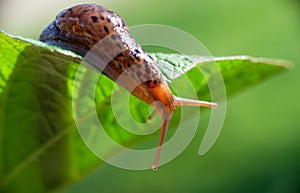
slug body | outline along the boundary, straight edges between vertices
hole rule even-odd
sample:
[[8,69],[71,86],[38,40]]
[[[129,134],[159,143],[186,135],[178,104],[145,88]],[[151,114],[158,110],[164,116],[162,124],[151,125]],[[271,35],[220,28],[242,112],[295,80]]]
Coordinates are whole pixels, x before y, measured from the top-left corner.
[[81,4],[65,10],[58,14],[55,20],[46,27],[40,36],[40,40],[50,45],[54,45],[75,52],[80,55],[84,56],[90,54],[96,70],[100,71],[111,79],[127,89],[135,96],[154,107],[154,111],[148,119],[149,122],[156,113],[162,115],[162,123],[157,153],[152,169],[157,169],[160,152],[162,147],[168,126],[174,110],[180,106],[197,106],[216,107],[215,103],[185,99],[174,96],[164,80],[161,72],[154,60],[151,57],[134,39],[131,35],[123,18],[111,11],[101,6],[94,4]]

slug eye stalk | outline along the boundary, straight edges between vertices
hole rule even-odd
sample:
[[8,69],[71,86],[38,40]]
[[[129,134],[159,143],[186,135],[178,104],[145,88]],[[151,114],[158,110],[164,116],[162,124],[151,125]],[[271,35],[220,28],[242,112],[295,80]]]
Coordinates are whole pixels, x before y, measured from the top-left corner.
[[150,121],[156,113],[160,113],[162,118],[162,125],[160,129],[160,135],[158,143],[158,147],[154,161],[152,168],[153,170],[157,170],[159,162],[159,160],[162,148],[165,138],[169,124],[173,114],[173,111],[177,108],[181,106],[200,106],[204,107],[215,108],[217,107],[217,103],[188,99],[172,96],[170,99],[170,104],[174,104],[174,106],[170,106],[168,107],[160,105],[156,106],[155,110],[146,121]]

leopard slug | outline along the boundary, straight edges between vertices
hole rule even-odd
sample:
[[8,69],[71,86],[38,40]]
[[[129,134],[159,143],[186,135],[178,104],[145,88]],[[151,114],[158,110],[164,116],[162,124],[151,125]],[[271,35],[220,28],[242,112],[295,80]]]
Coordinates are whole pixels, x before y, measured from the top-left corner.
[[[210,102],[193,100],[181,98],[173,95],[170,89],[164,79],[161,72],[156,63],[151,57],[134,39],[131,35],[124,19],[115,13],[99,5],[93,4],[80,4],[64,10],[57,15],[55,20],[48,25],[43,31],[40,36],[40,40],[50,45],[57,46],[75,52],[83,57],[101,40],[107,39],[107,43],[101,44],[108,49],[101,48],[100,52],[104,50],[113,56],[105,68],[99,70],[115,82],[122,75],[125,81],[116,82],[127,89],[135,96],[148,104],[153,106],[154,111],[148,119],[149,122],[156,113],[162,116],[162,122],[158,146],[152,169],[156,170],[158,166],[159,158],[168,126],[174,110],[181,106],[202,106],[215,108],[218,104]],[[127,85],[135,85],[133,90]],[[96,60],[102,58],[96,56]]]

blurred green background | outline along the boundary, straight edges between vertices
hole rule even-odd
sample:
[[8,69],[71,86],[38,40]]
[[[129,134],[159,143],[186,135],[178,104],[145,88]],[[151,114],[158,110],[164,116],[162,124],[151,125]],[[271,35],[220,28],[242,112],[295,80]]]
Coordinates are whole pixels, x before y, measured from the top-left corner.
[[[90,173],[79,182],[66,189],[63,193],[96,192],[165,192],[187,192],[192,193],[196,192],[215,193],[219,192],[242,193],[248,192],[281,193],[300,193],[300,87],[300,0],[254,0],[250,1],[238,0],[177,0],[159,0],[143,1],[139,0],[103,1],[92,1],[103,5],[124,17],[129,26],[141,24],[159,24],[170,25],[181,29],[193,35],[201,41],[214,56],[241,55],[251,55],[261,57],[281,58],[291,60],[295,65],[290,71],[286,72],[229,99],[225,123],[218,141],[210,151],[203,156],[198,156],[198,150],[205,128],[199,130],[193,141],[183,153],[170,163],[162,167],[157,171],[127,171],[107,165],[101,167]],[[55,16],[59,11],[75,4],[89,1],[77,1],[4,0],[0,2],[0,29],[10,33],[36,39],[41,31]],[[210,114],[206,113],[201,116],[202,123],[207,122]]]

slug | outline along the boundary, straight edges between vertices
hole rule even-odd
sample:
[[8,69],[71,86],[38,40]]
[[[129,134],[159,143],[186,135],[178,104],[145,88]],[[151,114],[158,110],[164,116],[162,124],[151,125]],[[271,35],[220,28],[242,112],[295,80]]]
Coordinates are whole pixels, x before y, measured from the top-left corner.
[[[103,69],[99,68],[102,73],[128,90],[136,97],[154,107],[154,111],[146,121],[150,121],[155,114],[159,114],[162,118],[162,124],[160,130],[160,134],[157,151],[152,169],[156,170],[158,166],[160,154],[171,117],[175,109],[181,106],[202,106],[215,108],[218,104],[210,102],[193,100],[181,98],[173,95],[170,89],[164,79],[160,70],[155,62],[151,57],[134,39],[130,33],[124,19],[115,13],[99,5],[93,4],[80,4],[64,10],[57,15],[55,20],[48,25],[43,31],[40,36],[40,40],[48,44],[72,51],[84,57],[99,41],[106,39],[99,52],[99,56],[95,55],[93,56],[95,60],[101,60],[101,54],[104,49],[107,55],[114,55]],[[121,74],[123,77],[122,81],[117,81]],[[133,89],[128,85],[135,85]]]

